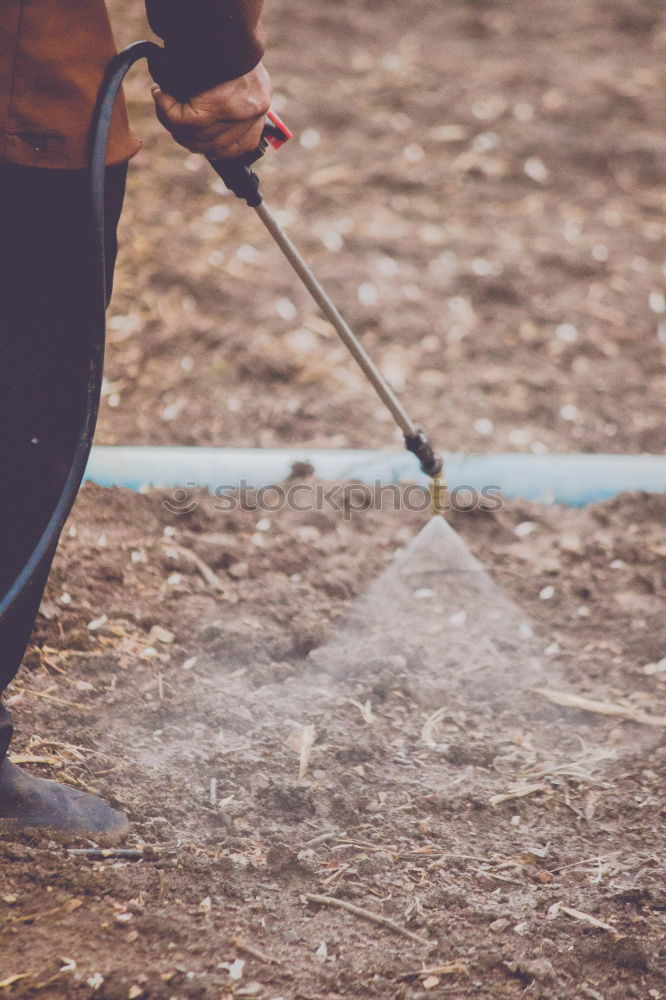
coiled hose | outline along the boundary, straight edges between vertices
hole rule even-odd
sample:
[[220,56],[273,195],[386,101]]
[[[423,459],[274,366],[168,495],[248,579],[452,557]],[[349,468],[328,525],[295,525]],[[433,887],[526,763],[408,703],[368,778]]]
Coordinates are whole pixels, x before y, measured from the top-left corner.
[[96,255],[98,290],[98,312],[91,322],[89,346],[89,358],[83,419],[76,448],[59,497],[54,510],[32,552],[13,582],[0,600],[0,624],[5,619],[50,560],[60,534],[74,503],[84,476],[93,440],[97,418],[103,373],[105,330],[105,317],[107,301],[105,255],[105,166],[108,137],[114,105],[123,80],[130,68],[142,58],[148,59],[152,68],[157,68],[161,59],[163,49],[151,42],[137,42],[120,52],[108,66],[100,91],[92,122],[90,145],[90,187],[94,251]]

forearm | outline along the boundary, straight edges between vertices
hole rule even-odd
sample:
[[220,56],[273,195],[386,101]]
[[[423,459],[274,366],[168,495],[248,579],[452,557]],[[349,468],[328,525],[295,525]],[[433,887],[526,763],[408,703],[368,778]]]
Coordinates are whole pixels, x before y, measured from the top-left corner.
[[182,98],[209,90],[221,83],[243,76],[256,66],[262,58],[264,43],[260,20],[264,0],[145,0],[150,27],[164,40],[167,58],[163,79],[159,82],[164,90]]

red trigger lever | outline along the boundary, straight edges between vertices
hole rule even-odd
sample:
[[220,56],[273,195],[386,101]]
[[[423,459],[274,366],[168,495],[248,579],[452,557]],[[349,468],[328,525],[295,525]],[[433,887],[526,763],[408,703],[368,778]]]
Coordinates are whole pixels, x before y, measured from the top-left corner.
[[270,110],[266,114],[267,121],[263,133],[263,137],[274,149],[278,149],[294,136],[293,134],[274,111]]

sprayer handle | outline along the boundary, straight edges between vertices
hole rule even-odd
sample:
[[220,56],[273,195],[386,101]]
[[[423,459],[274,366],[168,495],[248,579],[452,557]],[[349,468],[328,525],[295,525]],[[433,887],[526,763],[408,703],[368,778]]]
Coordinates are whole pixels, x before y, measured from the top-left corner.
[[[262,157],[270,144],[276,151],[292,137],[292,133],[273,110],[269,110],[266,116],[261,138],[257,148],[236,158],[216,160],[209,159],[211,165],[229,189],[238,197],[247,201],[248,205],[254,207],[260,204],[262,199],[258,189],[259,180],[251,169],[252,164]],[[161,47],[153,44],[148,54],[149,71],[158,84],[167,92],[173,94],[179,101],[187,101],[191,95],[183,85],[183,81],[173,74],[165,50]]]
[[210,164],[226,185],[237,197],[245,200],[250,207],[255,207],[261,204],[262,199],[259,189],[259,179],[250,166],[263,156],[268,146],[278,149],[292,137],[292,134],[273,110],[268,110],[259,145],[253,150],[235,158],[215,160],[209,158]]

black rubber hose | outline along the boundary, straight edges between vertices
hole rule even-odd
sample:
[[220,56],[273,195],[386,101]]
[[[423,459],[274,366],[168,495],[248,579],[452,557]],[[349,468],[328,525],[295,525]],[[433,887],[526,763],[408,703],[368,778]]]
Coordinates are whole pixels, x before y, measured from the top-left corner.
[[103,372],[106,308],[107,300],[105,256],[105,163],[109,131],[114,105],[123,80],[130,68],[140,59],[147,58],[152,66],[158,64],[162,56],[162,48],[151,42],[137,42],[119,53],[108,66],[99,95],[91,129],[90,152],[90,180],[93,233],[98,269],[98,311],[91,324],[89,361],[84,414],[77,445],[60,496],[46,527],[25,564],[0,601],[0,622],[3,621],[51,557],[54,548],[76,498],[85,473],[95,431]]

